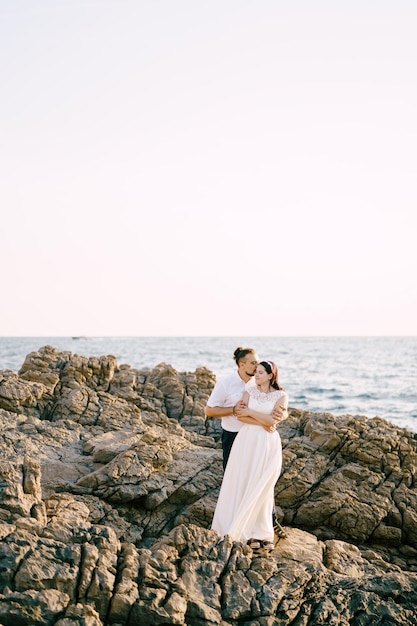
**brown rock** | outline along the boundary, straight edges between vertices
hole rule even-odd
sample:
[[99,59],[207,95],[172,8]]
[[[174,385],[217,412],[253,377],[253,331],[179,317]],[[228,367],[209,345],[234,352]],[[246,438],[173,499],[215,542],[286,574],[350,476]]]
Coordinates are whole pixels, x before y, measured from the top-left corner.
[[180,373],[164,363],[151,370],[135,370],[126,365],[118,366],[114,356],[85,358],[48,347],[29,355],[18,375],[6,370],[0,373],[0,624],[118,625],[149,624],[270,626],[292,624],[383,624],[417,624],[417,491],[415,485],[417,437],[382,420],[291,410],[289,418],[279,425],[284,451],[283,473],[276,486],[276,503],[289,538],[280,540],[271,554],[253,552],[249,547],[209,530],[222,476],[219,420],[205,419],[204,408],[215,379],[204,367],[193,373]]

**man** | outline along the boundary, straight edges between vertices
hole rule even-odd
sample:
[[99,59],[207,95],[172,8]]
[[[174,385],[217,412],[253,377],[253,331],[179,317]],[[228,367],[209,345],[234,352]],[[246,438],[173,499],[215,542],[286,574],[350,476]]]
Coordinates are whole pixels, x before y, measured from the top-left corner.
[[[219,380],[216,384],[208,400],[206,408],[206,417],[221,418],[222,424],[223,469],[226,468],[232,446],[239,430],[243,425],[236,416],[235,411],[242,398],[247,386],[256,384],[253,378],[259,361],[256,351],[252,348],[244,348],[238,347],[233,354],[238,370]],[[273,525],[277,536],[285,538],[287,534],[277,520],[274,509],[273,514]],[[286,411],[279,409],[272,412],[277,421],[288,416]]]
[[237,371],[219,380],[216,384],[207,402],[206,413],[207,417],[217,418],[221,418],[222,424],[223,469],[226,468],[227,463],[234,440],[239,430],[244,424],[237,419],[235,410],[245,391],[247,385],[254,385],[254,376],[259,359],[253,348],[244,348],[238,347],[234,353],[234,357],[237,367]]

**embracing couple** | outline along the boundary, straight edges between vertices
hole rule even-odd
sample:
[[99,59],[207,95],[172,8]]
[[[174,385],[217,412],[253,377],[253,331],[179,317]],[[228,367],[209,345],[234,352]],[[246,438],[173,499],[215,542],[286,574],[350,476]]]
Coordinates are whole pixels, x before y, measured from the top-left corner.
[[228,535],[236,540],[245,541],[254,549],[262,548],[269,550],[274,549],[274,530],[281,538],[287,535],[275,518],[274,486],[281,472],[282,460],[282,450],[280,436],[276,429],[277,423],[288,416],[288,397],[278,382],[278,371],[274,362],[265,360],[260,362],[254,349],[238,347],[233,354],[238,370],[217,382],[207,403],[206,416],[222,419],[222,438],[224,475],[211,527],[222,536]]

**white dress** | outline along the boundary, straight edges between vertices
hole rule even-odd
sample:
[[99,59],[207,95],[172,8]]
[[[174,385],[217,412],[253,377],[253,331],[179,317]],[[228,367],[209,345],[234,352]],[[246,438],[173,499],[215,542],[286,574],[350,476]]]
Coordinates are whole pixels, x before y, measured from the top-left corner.
[[[273,541],[274,535],[272,516],[274,505],[274,486],[281,472],[282,460],[282,450],[280,437],[277,431],[269,433],[260,425],[244,424],[235,439],[225,471],[211,527],[222,536],[229,535],[235,540],[246,541],[251,538]],[[255,388],[248,389],[249,396],[248,407],[256,411],[270,414],[277,401],[287,393],[279,390],[266,394]]]

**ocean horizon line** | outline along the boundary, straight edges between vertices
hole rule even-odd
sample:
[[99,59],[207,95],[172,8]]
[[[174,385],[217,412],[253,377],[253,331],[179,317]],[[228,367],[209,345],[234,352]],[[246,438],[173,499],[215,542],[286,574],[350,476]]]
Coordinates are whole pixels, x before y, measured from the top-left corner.
[[0,335],[0,339],[45,339],[49,338],[64,339],[100,339],[113,338],[117,339],[144,338],[205,338],[263,338],[301,338],[299,339],[318,338],[322,339],[329,338],[362,338],[417,338],[417,335],[403,334],[329,334],[301,334],[297,335],[289,334],[269,335],[271,334],[254,335],[250,334],[246,335],[212,334],[205,335],[193,334],[165,334],[155,335],[151,334],[139,335],[87,335],[82,334],[78,335]]

